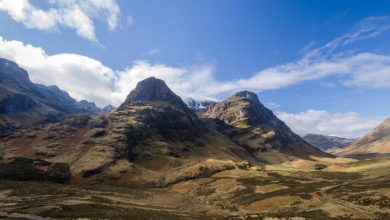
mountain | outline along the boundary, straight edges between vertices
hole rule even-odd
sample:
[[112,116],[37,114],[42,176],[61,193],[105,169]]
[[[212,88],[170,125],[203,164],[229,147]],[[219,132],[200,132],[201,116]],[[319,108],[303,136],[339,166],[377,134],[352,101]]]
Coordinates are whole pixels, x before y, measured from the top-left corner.
[[204,118],[212,120],[218,131],[226,135],[236,143],[250,152],[258,161],[266,163],[277,163],[296,158],[304,158],[308,159],[312,156],[327,157],[332,156],[312,146],[290,130],[285,123],[280,120],[268,109],[261,103],[255,93],[247,91],[242,91],[235,94],[226,100],[212,105],[202,114]]
[[188,98],[186,101],[186,103],[188,106],[190,108],[196,111],[199,110],[201,110],[206,108],[210,105],[214,104],[216,102],[212,101],[198,101],[192,98]]
[[307,134],[302,137],[305,141],[318,148],[324,151],[325,151],[336,148],[343,148],[347,146],[356,139],[331,136],[316,134]]
[[116,108],[112,105],[109,105],[105,106],[102,110],[103,113],[107,113],[112,111]]
[[95,113],[99,109],[94,103],[90,103],[86,101],[77,102],[66,92],[60,89],[56,86],[48,86],[32,83],[29,78],[27,71],[21,68],[14,62],[0,58],[0,132],[1,136],[8,135],[16,128],[30,126],[42,122],[59,121],[65,114],[86,113]]
[[[151,143],[158,141],[180,141],[178,142],[186,141],[193,142],[203,134],[207,132],[207,128],[203,124],[198,118],[194,111],[188,108],[186,104],[182,101],[180,97],[173,93],[162,80],[151,77],[138,83],[135,89],[129,94],[124,102],[111,116],[115,126],[123,124],[127,124],[127,138],[131,140],[129,143],[129,151],[128,153],[131,158],[143,158],[153,156],[148,152],[144,151],[144,144],[140,144],[140,142],[147,140],[151,146],[158,146]],[[168,149],[168,154],[177,154],[176,151],[185,146],[179,146],[173,149]],[[155,149],[156,153],[161,153],[159,149]],[[136,122],[134,123],[128,123],[129,120]],[[120,117],[123,115],[127,115],[127,117]]]
[[86,100],[82,100],[77,103],[77,108],[86,113],[95,114],[103,114],[111,111],[115,109],[115,107],[111,105],[108,105],[103,108],[98,107],[94,102],[91,102]]
[[381,154],[390,153],[390,118],[387,118],[386,120],[370,132],[364,136],[356,140],[346,147],[341,149],[336,149],[330,152],[336,155],[353,155],[376,154]]

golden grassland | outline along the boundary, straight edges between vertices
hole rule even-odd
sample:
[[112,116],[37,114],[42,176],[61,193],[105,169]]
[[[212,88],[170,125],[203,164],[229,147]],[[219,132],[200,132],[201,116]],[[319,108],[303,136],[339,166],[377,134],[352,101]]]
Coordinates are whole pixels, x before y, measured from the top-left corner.
[[[328,166],[322,170],[314,170],[313,161],[303,160],[271,166],[253,167],[245,169],[238,169],[233,162],[217,160],[207,160],[204,164],[190,167],[180,172],[172,173],[172,182],[167,187],[150,189],[134,189],[123,187],[108,186],[103,184],[82,185],[57,184],[45,182],[32,182],[0,181],[0,216],[17,219],[30,218],[36,216],[66,219],[86,218],[93,219],[283,219],[390,219],[390,165],[388,156],[378,156],[373,158],[359,159],[352,159],[340,158],[332,159],[312,158]],[[199,175],[199,170],[207,170],[207,167],[222,167],[215,170],[207,176]],[[187,178],[181,178],[179,174],[186,174]],[[118,165],[117,170],[122,168]]]

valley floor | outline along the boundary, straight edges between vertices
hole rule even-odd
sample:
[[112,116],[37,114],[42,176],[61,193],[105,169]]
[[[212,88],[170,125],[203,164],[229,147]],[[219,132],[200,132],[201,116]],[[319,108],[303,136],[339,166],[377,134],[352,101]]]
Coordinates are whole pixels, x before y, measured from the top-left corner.
[[338,164],[329,166],[322,171],[316,171],[305,169],[305,163],[294,164],[287,166],[274,166],[264,167],[261,171],[249,170],[231,170],[220,172],[209,178],[201,178],[178,183],[163,189],[133,189],[100,185],[75,185],[57,184],[45,182],[23,182],[0,180],[0,218],[11,219],[75,219],[79,218],[96,219],[273,219],[386,219],[390,219],[390,156],[382,156],[368,159],[361,159],[345,164]]

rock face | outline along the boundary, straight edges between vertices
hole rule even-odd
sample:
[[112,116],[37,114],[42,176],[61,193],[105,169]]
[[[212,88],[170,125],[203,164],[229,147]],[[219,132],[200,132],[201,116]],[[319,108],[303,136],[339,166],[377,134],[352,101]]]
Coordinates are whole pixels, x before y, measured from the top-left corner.
[[332,156],[312,146],[303,140],[289,129],[286,124],[277,118],[271,111],[261,104],[256,94],[248,91],[242,91],[235,94],[228,99],[210,106],[203,114],[203,118],[211,119],[216,125],[218,130],[229,137],[235,142],[246,149],[259,161],[267,163],[275,163],[298,158],[309,158],[310,156],[329,157]]
[[375,128],[370,132],[364,136],[354,141],[348,146],[344,148],[332,150],[331,152],[337,155],[353,155],[376,154],[383,154],[390,153],[390,118],[387,118],[385,121]]
[[9,134],[16,128],[29,126],[44,122],[52,122],[60,120],[65,115],[79,113],[94,113],[98,108],[93,104],[89,103],[89,106],[95,107],[93,109],[85,107],[85,100],[79,103],[71,97],[65,91],[61,90],[56,86],[46,86],[32,83],[29,78],[27,71],[21,68],[15,63],[11,61],[0,58],[0,136],[4,136]]
[[356,139],[331,136],[316,134],[306,134],[306,135],[302,137],[305,141],[318,148],[324,151],[331,150],[329,149],[343,148],[347,146]]

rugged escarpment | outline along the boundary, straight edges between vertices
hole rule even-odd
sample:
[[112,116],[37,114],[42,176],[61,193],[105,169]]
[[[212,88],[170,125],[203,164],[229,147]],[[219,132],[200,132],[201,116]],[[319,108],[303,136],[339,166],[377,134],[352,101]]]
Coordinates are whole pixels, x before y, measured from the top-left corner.
[[267,163],[275,163],[298,158],[309,158],[310,156],[331,157],[331,155],[323,152],[307,143],[289,129],[287,125],[276,117],[271,111],[261,104],[256,94],[248,91],[242,91],[235,94],[226,100],[212,105],[203,113],[203,117],[207,119],[211,119],[219,131],[232,139],[236,143],[249,151],[259,161]]

